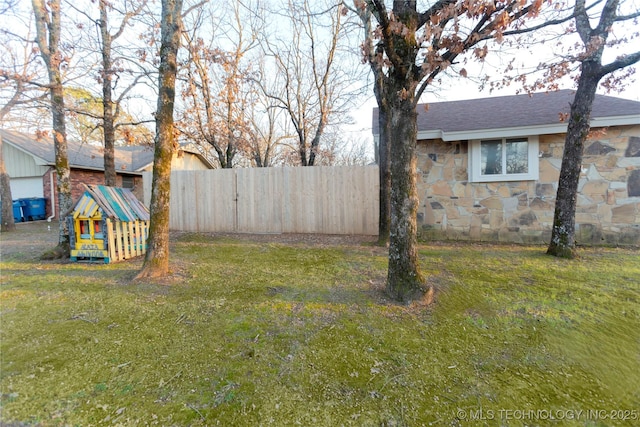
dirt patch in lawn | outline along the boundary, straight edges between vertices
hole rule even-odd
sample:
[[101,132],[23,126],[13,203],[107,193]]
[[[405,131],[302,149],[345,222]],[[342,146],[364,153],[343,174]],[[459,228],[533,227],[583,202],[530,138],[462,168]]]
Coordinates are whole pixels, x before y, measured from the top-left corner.
[[0,233],[0,259],[14,258],[33,259],[37,259],[46,251],[51,249],[57,245],[59,226],[58,222],[35,221],[16,223],[16,231]]

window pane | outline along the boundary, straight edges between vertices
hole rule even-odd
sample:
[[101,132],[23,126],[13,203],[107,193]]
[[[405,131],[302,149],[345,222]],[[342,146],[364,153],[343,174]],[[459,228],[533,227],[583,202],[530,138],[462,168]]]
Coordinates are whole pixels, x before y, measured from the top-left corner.
[[123,176],[122,179],[122,188],[133,189],[135,181],[133,176]]
[[527,140],[511,139],[506,140],[506,173],[511,174],[528,173],[528,144]]
[[502,140],[486,140],[481,142],[481,175],[489,175],[502,174]]

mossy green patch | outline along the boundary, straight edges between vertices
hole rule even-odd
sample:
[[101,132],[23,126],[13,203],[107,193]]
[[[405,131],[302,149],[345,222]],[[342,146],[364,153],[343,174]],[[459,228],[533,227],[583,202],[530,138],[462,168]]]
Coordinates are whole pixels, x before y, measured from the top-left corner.
[[[437,288],[435,304],[428,307],[396,305],[385,298],[386,256],[379,248],[360,246],[316,248],[291,244],[258,244],[186,234],[173,243],[173,263],[179,266],[179,279],[162,282],[130,282],[140,265],[139,261],[109,265],[67,264],[10,261],[2,262],[1,385],[2,422],[44,425],[366,425],[549,425],[549,420],[521,417],[543,417],[546,410],[564,418],[561,425],[634,425],[640,415],[640,258],[635,251],[608,249],[581,250],[579,258],[567,261],[545,256],[538,247],[438,245],[421,247],[420,260],[427,277]],[[597,412],[566,419],[570,411],[618,410],[628,420],[595,419]]]

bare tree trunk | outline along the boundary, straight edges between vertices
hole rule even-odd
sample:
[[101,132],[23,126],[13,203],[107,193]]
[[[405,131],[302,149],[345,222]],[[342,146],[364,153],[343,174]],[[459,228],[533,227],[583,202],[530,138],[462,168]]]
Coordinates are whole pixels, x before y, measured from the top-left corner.
[[326,125],[326,117],[327,115],[323,112],[317,127],[316,128],[316,132],[311,142],[309,154],[309,158],[308,162],[306,166],[314,166],[318,151],[320,147],[320,143],[325,131]]
[[404,302],[420,299],[427,290],[424,280],[419,270],[417,247],[417,210],[419,202],[417,193],[416,176],[415,172],[417,161],[416,153],[417,119],[413,97],[409,95],[408,100],[397,96],[390,111],[390,132],[394,137],[389,140],[390,150],[393,154],[390,158],[391,186],[390,197],[390,211],[389,260],[386,290],[389,295],[397,301]]
[[102,43],[102,64],[103,114],[104,160],[104,169],[105,185],[110,186],[117,186],[117,179],[115,167],[115,132],[113,108],[112,83],[111,37],[108,26],[108,14],[106,10],[108,6],[105,0],[99,0],[100,15],[100,19],[99,23]]
[[72,206],[70,171],[67,149],[65,113],[62,78],[60,69],[64,57],[59,50],[61,27],[61,15],[60,0],[50,0],[45,4],[44,0],[32,0],[37,33],[37,42],[43,59],[47,67],[49,77],[55,158],[55,164],[57,179],[59,225],[59,247],[67,257],[69,253],[69,230],[64,217],[70,210]]
[[583,156],[584,144],[590,130],[590,118],[599,78],[594,72],[594,65],[598,68],[596,63],[584,62],[576,94],[572,103],[565,142],[555,207],[551,241],[547,253],[558,257],[571,258],[575,257],[575,216],[579,181]]
[[58,84],[54,85],[51,89],[51,95],[53,122],[54,143],[55,153],[55,164],[57,180],[59,226],[59,245],[67,254],[69,250],[69,232],[67,222],[64,216],[68,214],[72,207],[73,203],[71,189],[70,169],[68,157],[66,134],[64,102],[62,85],[59,71],[57,77]]
[[388,111],[389,109],[386,88],[388,82],[383,67],[383,60],[384,50],[382,45],[374,46],[372,36],[372,11],[368,8],[359,7],[355,0],[353,12],[358,14],[363,25],[366,39],[363,45],[363,50],[366,54],[366,58],[374,77],[373,89],[378,107],[378,129],[379,139],[375,154],[377,163],[379,167],[379,210],[378,245],[385,246],[389,243],[390,223],[390,202],[391,178],[389,160],[390,156]]
[[378,121],[379,131],[378,154],[379,178],[379,216],[378,239],[378,245],[384,246],[389,242],[390,224],[391,209],[390,204],[391,180],[390,164],[389,162],[390,154],[389,133],[387,115],[386,99],[382,102],[378,100],[379,110],[379,116]]
[[3,145],[2,138],[0,135],[0,200],[2,204],[1,215],[2,219],[1,230],[3,232],[15,231],[16,227],[13,214],[13,203],[10,182],[10,177],[6,171],[2,149]]
[[[278,74],[282,80],[282,92],[267,94],[288,114],[291,124],[295,130],[297,159],[301,166],[315,166],[324,159],[323,142],[327,128],[343,121],[344,109],[351,101],[349,96],[338,96],[352,82],[351,78],[339,72],[337,60],[341,50],[344,5],[340,2],[334,3],[336,7],[332,7],[322,12],[315,10],[314,2],[307,0],[295,2],[285,2],[288,6],[287,16],[292,20],[292,38],[289,45],[274,50],[274,45],[267,41],[265,45],[268,52],[275,59]],[[315,21],[320,16],[326,17],[328,22]],[[329,34],[321,35],[321,31],[328,31]]]
[[[387,88],[386,93],[388,105],[387,118],[389,151],[391,154],[389,168],[391,176],[390,205],[389,262],[386,289],[388,294],[397,301],[404,302],[421,299],[429,290],[419,268],[417,249],[417,211],[419,203],[417,192],[417,158],[416,153],[417,135],[416,89],[421,77],[414,70],[417,52],[416,38],[389,30],[387,44],[392,46],[396,61],[387,78]],[[394,13],[405,26],[410,34],[415,34],[418,16],[415,2],[394,2]]]
[[176,137],[173,117],[177,68],[177,54],[180,44],[181,16],[182,0],[162,0],[162,9],[161,38],[159,77],[159,92],[156,117],[156,134],[152,190],[150,211],[151,215],[150,229],[145,259],[142,269],[135,278],[149,278],[166,276],[169,271],[169,222],[171,162],[176,142]]

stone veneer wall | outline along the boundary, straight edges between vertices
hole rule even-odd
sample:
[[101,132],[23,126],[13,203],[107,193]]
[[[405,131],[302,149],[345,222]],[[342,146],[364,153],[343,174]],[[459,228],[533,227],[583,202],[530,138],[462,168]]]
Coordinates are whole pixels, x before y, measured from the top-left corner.
[[[495,241],[525,243],[548,243],[550,239],[556,193],[564,143],[564,134],[540,135],[539,181],[476,183],[468,182],[468,141],[448,142],[433,140],[418,142],[418,191],[420,200],[418,223],[421,238]],[[578,244],[640,245],[640,125],[596,130],[586,145],[580,182],[576,220],[576,240]]]

